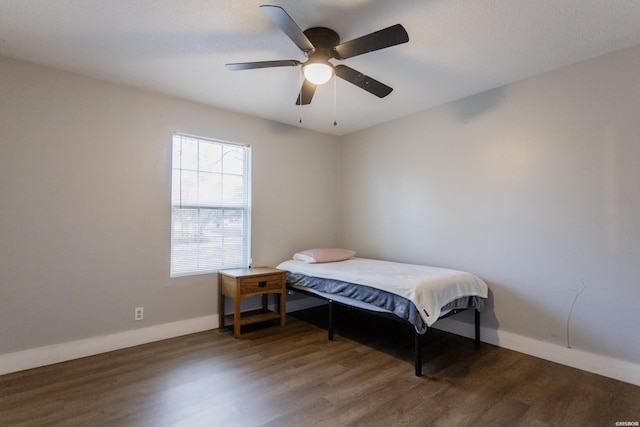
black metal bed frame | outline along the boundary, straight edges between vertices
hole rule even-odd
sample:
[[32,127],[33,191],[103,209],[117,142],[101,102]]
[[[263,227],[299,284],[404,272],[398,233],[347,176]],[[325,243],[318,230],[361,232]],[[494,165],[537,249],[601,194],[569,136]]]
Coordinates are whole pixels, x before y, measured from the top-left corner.
[[[419,377],[422,376],[422,358],[423,336],[426,334],[419,334],[411,323],[391,313],[371,310],[343,303],[306,290],[301,290],[300,288],[287,286],[287,288],[293,291],[302,293],[303,294],[328,301],[328,339],[333,342],[334,336],[334,331],[333,308],[334,304],[346,307],[351,310],[357,310],[377,316],[406,324],[414,328],[414,359],[415,375]],[[475,343],[478,347],[480,343],[480,313],[478,309],[472,308],[464,308],[460,309],[454,309],[439,318],[438,320],[446,318],[467,310],[473,309],[475,313]]]

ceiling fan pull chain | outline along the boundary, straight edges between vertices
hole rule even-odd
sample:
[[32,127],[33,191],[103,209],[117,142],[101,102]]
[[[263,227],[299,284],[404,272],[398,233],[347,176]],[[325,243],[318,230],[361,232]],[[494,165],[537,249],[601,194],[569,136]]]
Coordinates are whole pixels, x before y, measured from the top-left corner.
[[334,84],[333,91],[333,97],[334,121],[333,123],[334,127],[337,126],[337,116],[336,109],[337,99],[336,101],[337,95],[337,81],[335,73],[334,72],[333,79]]
[[[300,89],[298,97],[299,102],[298,103],[300,107],[299,112],[300,110],[299,123],[301,126],[302,122],[302,89]],[[302,76],[303,74],[301,68],[298,74],[299,74],[299,83],[298,88],[301,88],[302,86]]]

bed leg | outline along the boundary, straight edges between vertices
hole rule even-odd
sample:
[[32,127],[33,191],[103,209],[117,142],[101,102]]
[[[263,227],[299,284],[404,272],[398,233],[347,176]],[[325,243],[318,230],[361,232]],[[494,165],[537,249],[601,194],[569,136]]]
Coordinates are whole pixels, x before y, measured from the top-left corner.
[[475,343],[477,348],[480,344],[480,313],[478,309],[475,309]]
[[328,311],[328,340],[333,341],[334,337],[333,326],[333,302],[332,300],[328,300],[328,306],[329,304]]
[[415,354],[415,358],[414,362],[415,366],[415,376],[419,377],[422,376],[422,335],[414,331],[414,337],[415,337],[414,341],[415,349],[414,347]]

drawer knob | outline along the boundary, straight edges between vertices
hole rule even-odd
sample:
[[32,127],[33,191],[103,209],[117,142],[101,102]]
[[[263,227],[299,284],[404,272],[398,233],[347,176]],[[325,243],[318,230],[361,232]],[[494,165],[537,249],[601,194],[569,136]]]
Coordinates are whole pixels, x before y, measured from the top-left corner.
[[258,284],[259,287],[262,288],[267,286],[267,281],[260,281]]

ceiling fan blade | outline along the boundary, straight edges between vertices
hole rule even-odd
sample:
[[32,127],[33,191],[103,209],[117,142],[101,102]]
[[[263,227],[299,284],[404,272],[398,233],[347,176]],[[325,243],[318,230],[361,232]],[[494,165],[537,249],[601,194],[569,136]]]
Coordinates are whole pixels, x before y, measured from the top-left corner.
[[261,5],[260,8],[303,52],[311,52],[315,49],[313,45],[295,22],[282,7],[270,5]]
[[383,29],[358,38],[341,44],[334,47],[332,51],[334,58],[339,59],[345,59],[366,53],[385,48],[408,42],[409,38],[407,32],[401,24],[397,24]]
[[294,60],[277,60],[273,61],[250,62],[242,63],[233,63],[225,64],[226,68],[233,71],[242,70],[254,69],[275,67],[296,66],[300,65],[301,62]]
[[382,83],[347,66],[341,64],[335,66],[335,72],[337,76],[367,91],[372,94],[382,98],[392,92],[392,88]]
[[310,104],[317,86],[305,79],[302,86],[299,94],[296,101],[296,105],[306,105]]

